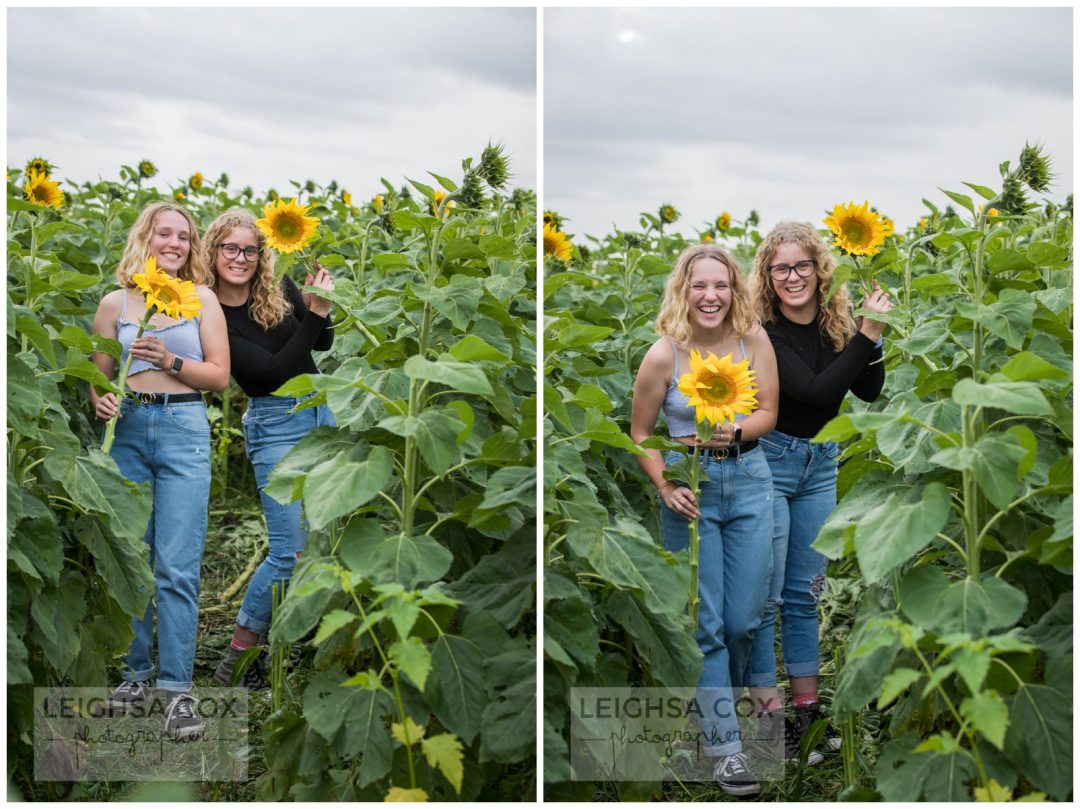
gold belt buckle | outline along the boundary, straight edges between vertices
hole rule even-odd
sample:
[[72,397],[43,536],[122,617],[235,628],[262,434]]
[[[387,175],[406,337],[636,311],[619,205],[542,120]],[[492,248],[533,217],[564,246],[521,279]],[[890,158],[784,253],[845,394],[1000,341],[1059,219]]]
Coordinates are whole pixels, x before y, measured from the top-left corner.
[[726,459],[730,456],[731,452],[729,448],[715,448],[711,450],[713,457],[722,460]]
[[151,393],[141,392],[137,394],[136,398],[141,404],[148,405],[153,404],[155,400],[155,394]]

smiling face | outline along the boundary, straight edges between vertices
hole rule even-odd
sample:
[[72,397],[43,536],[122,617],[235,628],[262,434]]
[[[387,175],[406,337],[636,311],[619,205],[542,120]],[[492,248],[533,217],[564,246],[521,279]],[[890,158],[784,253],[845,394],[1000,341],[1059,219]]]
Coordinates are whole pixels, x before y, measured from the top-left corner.
[[[248,227],[240,226],[232,229],[221,238],[214,251],[214,266],[217,277],[217,287],[222,291],[229,289],[246,297],[249,292],[258,264],[258,256],[251,259],[245,258],[244,249],[259,248],[259,240],[255,231]],[[239,249],[235,257],[229,259],[222,249],[221,245],[236,245]]]
[[[791,319],[803,322],[806,315],[816,316],[818,304],[817,292],[818,288],[818,279],[816,271],[805,278],[800,277],[793,271],[789,271],[787,279],[780,281],[770,278],[771,283],[779,301],[781,311]],[[813,259],[813,255],[804,247],[794,242],[786,242],[779,245],[769,263],[770,267],[779,264],[794,265],[799,262]]]
[[149,252],[156,260],[158,267],[175,277],[188,261],[191,249],[191,233],[187,219],[176,210],[164,210],[156,218],[149,239]]
[[728,266],[715,258],[708,256],[696,260],[690,269],[688,296],[689,318],[692,328],[715,329],[722,324],[731,307],[732,293]]

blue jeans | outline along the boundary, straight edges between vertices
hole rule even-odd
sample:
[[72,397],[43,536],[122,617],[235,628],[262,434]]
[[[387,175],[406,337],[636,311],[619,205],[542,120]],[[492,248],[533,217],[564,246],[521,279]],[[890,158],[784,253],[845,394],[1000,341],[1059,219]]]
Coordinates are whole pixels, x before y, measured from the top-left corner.
[[141,619],[133,619],[134,638],[124,661],[123,679],[130,681],[148,680],[154,675],[153,654],[154,612],[156,607],[159,669],[158,689],[181,692],[191,688],[197,631],[201,557],[205,544],[211,476],[210,429],[203,401],[145,405],[124,398],[111,452],[122,474],[135,483],[150,482],[153,501],[152,511],[144,539],[149,547],[149,561],[155,576],[155,596]]
[[816,444],[774,430],[759,440],[772,471],[774,495],[773,575],[761,628],[755,639],[750,664],[750,684],[756,687],[776,686],[777,681],[774,642],[774,628],[778,610],[780,615],[784,664],[789,677],[817,676],[819,669],[818,600],[825,586],[826,557],[810,547],[836,504],[836,489],[838,446],[832,442]]
[[243,418],[243,427],[246,451],[254,469],[262,503],[269,539],[269,553],[255,571],[249,584],[236,620],[237,625],[258,634],[265,630],[271,620],[273,584],[282,585],[290,580],[298,557],[307,542],[308,530],[302,514],[302,500],[282,505],[264,492],[271,472],[292,447],[317,426],[336,425],[326,404],[292,413],[288,412],[296,405],[314,394],[298,398],[274,396],[252,397]]
[[[699,502],[699,624],[695,636],[705,660],[697,688],[698,706],[703,714],[699,722],[706,740],[704,751],[708,756],[729,755],[743,749],[735,701],[742,693],[752,640],[762,618],[772,562],[770,539],[772,532],[772,485],[769,467],[759,447],[737,457],[721,460],[704,456],[700,461],[707,475],[701,482]],[[661,503],[661,529],[665,546],[673,552],[689,547],[688,521]],[[680,452],[669,452],[665,460],[669,466],[683,458]]]

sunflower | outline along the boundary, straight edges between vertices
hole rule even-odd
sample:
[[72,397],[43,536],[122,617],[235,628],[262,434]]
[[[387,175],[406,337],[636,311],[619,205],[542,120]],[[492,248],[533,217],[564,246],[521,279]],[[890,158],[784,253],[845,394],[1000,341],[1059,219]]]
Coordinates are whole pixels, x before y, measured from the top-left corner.
[[996,208],[990,208],[986,213],[988,217],[996,217],[999,215]]
[[714,237],[709,233],[705,233],[702,237],[701,242],[706,244],[714,242]]
[[830,215],[823,220],[825,224],[834,235],[836,246],[853,255],[871,256],[876,254],[883,245],[886,237],[893,233],[892,221],[869,209],[868,201],[859,206],[853,202],[846,204],[838,203]]
[[545,224],[543,234],[544,255],[553,257],[564,262],[568,262],[571,257],[571,245],[566,235],[560,231],[556,230],[551,224]]
[[698,422],[707,421],[715,425],[734,421],[737,414],[748,415],[757,408],[755,377],[754,371],[749,368],[749,357],[738,363],[732,363],[733,353],[718,359],[712,352],[704,360],[696,349],[690,356],[690,371],[679,378],[678,389],[689,397],[689,405],[696,408],[696,418]]
[[62,207],[64,200],[64,194],[60,190],[57,182],[50,180],[47,175],[31,171],[28,176],[28,180],[24,187],[26,199],[33,203],[57,209]]
[[194,191],[202,187],[204,179],[203,175],[199,172],[195,172],[191,177],[189,181],[190,186]]
[[377,194],[374,197],[371,204],[373,209],[376,211],[382,211],[384,202],[382,195]]
[[715,225],[717,230],[722,233],[726,233],[730,229],[731,223],[731,214],[725,210],[715,221]]
[[309,206],[297,205],[295,198],[287,202],[280,200],[264,205],[264,218],[256,221],[256,225],[267,238],[267,246],[284,253],[289,253],[302,249],[315,236],[319,223],[318,218],[306,216]]
[[47,177],[51,176],[53,167],[46,159],[39,157],[35,157],[28,162],[24,170],[24,174],[28,176],[32,173],[36,173]]
[[141,177],[148,179],[156,175],[158,170],[154,164],[149,160],[141,160],[138,165],[138,171]]
[[341,193],[340,198],[343,204],[347,206],[352,205],[352,195],[344,189]]
[[[439,207],[447,195],[446,192],[437,189],[434,193],[434,201],[431,206],[432,213],[437,216]],[[444,214],[449,215],[450,210],[455,204],[453,200],[450,200],[447,204]]]
[[562,217],[554,211],[544,211],[543,216],[543,223],[546,225],[550,224],[556,230],[562,230]]
[[185,201],[186,197],[185,193],[179,189],[174,192],[173,197],[175,201],[180,202]]
[[194,282],[177,279],[157,267],[155,258],[151,256],[146,260],[144,272],[135,274],[132,279],[135,286],[145,294],[148,311],[151,306],[169,317],[177,319],[188,319],[199,316],[201,309]]
[[674,206],[669,204],[662,204],[659,210],[659,218],[661,222],[669,224],[675,222],[678,218],[680,214]]

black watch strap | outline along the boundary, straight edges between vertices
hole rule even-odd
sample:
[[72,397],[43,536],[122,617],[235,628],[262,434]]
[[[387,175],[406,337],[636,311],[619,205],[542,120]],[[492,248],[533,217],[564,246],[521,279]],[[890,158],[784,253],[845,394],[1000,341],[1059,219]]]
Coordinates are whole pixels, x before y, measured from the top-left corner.
[[733,443],[736,444],[741,443],[742,439],[742,430],[741,426],[735,426],[733,434]]
[[182,368],[183,364],[183,360],[179,355],[174,355],[174,360],[172,364],[171,368],[169,372],[174,376],[178,375]]

